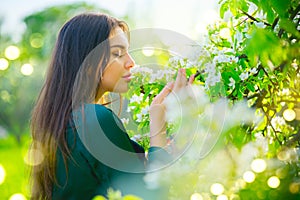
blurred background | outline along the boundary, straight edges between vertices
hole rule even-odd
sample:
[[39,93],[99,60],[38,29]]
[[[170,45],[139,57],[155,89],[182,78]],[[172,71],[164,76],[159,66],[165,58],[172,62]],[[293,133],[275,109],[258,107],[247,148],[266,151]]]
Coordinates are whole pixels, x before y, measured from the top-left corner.
[[[158,181],[158,177],[171,185],[170,190],[170,199],[189,199],[193,200],[212,199],[222,200],[235,199],[300,199],[300,69],[299,65],[300,31],[300,7],[299,0],[187,0],[183,1],[161,0],[89,0],[83,1],[69,0],[28,0],[10,0],[1,3],[0,12],[0,199],[17,200],[28,200],[28,166],[35,165],[28,157],[32,152],[28,151],[30,140],[29,120],[32,108],[43,83],[45,73],[59,29],[66,21],[75,15],[86,11],[101,12],[109,14],[127,22],[132,30],[147,28],[157,28],[166,29],[182,35],[197,42],[201,48],[195,54],[195,62],[191,64],[187,59],[180,57],[170,59],[170,50],[165,57],[155,51],[140,51],[138,56],[144,61],[148,58],[165,60],[171,65],[156,73],[140,66],[132,83],[138,86],[128,93],[130,111],[139,128],[148,131],[148,102],[139,103],[145,94],[153,97],[158,90],[158,81],[173,76],[178,68],[185,67],[189,75],[201,69],[201,74],[195,85],[205,88],[205,94],[200,95],[203,108],[198,108],[196,117],[201,116],[202,111],[213,118],[208,123],[203,117],[201,127],[209,133],[222,132],[214,151],[202,160],[194,159],[199,150],[199,144],[196,143],[194,151],[182,157],[170,170],[158,175],[154,173],[150,180]],[[250,107],[259,119],[255,124],[245,124],[241,122],[248,117],[246,110]],[[222,111],[210,113],[213,101]],[[228,115],[224,124],[220,119],[223,108]],[[141,90],[138,80],[145,80],[144,95]],[[228,104],[218,104],[218,100],[226,97]],[[188,127],[193,122],[187,117],[187,122],[183,124]],[[115,200],[123,199],[118,193],[116,198],[108,198]],[[130,136],[137,134],[128,130]],[[190,102],[185,108],[193,106]],[[245,102],[240,107],[238,102]],[[224,129],[225,124],[231,128]]]

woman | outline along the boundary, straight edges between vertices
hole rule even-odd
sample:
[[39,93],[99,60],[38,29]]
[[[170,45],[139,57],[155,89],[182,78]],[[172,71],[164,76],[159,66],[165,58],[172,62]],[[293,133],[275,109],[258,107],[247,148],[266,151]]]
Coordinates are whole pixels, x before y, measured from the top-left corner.
[[[184,70],[180,70],[174,84],[170,83],[155,97],[150,107],[150,146],[148,159],[145,159],[144,151],[141,146],[129,139],[120,120],[112,111],[101,104],[107,92],[125,93],[131,78],[130,70],[135,64],[128,52],[129,44],[128,26],[123,22],[104,14],[95,14],[89,13],[76,16],[64,24],[59,33],[45,82],[42,88],[32,115],[31,126],[33,142],[32,147],[42,155],[42,161],[33,167],[31,176],[32,184],[32,199],[91,199],[97,195],[106,195],[109,187],[120,191],[124,194],[135,194],[146,199],[162,199],[159,191],[147,190],[143,181],[144,164],[157,160],[165,160],[168,155],[163,149],[166,145],[164,110],[163,100],[172,90],[176,91],[183,87],[187,84]],[[41,160],[41,156],[35,158]],[[189,82],[193,82],[192,77]]]

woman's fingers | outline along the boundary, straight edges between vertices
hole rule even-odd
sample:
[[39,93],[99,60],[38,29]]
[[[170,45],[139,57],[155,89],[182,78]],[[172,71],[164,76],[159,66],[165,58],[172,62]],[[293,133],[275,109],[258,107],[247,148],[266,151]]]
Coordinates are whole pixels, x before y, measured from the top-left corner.
[[188,82],[190,84],[192,84],[195,78],[195,74],[194,74],[190,76]]
[[186,74],[186,73],[185,69],[182,68],[178,70],[178,72],[174,86],[174,92],[178,92],[181,89],[187,85]]
[[174,84],[175,83],[171,82],[167,84],[157,96],[153,99],[152,104],[158,104],[162,103],[165,98],[165,96],[166,98],[173,89],[174,85]]

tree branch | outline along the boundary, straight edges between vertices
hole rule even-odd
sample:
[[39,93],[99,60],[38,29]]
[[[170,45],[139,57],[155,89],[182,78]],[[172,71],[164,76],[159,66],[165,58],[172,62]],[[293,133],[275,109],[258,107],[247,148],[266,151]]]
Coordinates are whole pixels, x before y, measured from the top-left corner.
[[276,17],[276,18],[273,23],[272,26],[272,30],[274,30],[279,21],[279,17]]
[[246,12],[242,10],[240,10],[240,11],[254,21],[258,22],[262,22],[266,25],[268,26],[272,26],[272,25],[266,22],[257,20],[257,19]]
[[282,142],[280,140],[277,135],[277,132],[271,123],[271,119],[270,121],[269,117],[264,109],[262,107],[262,110],[264,113],[267,119],[267,122],[270,127],[271,127],[274,132],[276,140],[279,142],[280,146],[282,146]]

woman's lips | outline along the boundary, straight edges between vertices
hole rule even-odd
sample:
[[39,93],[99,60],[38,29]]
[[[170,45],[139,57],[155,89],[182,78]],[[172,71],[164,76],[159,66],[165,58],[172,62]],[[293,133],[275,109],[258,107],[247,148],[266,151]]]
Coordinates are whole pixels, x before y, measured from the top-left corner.
[[131,78],[131,74],[128,74],[121,77],[124,78],[126,82],[129,82],[130,81],[132,77]]

